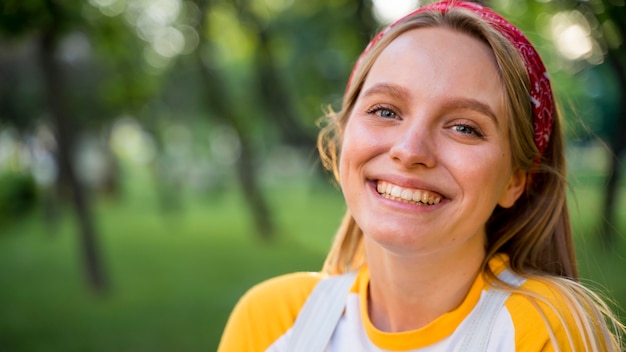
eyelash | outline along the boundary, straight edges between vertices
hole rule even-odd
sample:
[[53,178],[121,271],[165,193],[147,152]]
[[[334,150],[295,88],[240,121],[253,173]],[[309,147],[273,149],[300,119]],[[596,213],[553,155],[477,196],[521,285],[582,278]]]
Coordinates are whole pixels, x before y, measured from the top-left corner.
[[[381,118],[386,119],[393,119],[398,118],[398,114],[396,113],[394,109],[384,105],[378,104],[366,110],[366,114],[374,114]],[[469,123],[455,123],[451,128],[457,132],[466,135],[472,135],[482,139],[486,136],[480,130],[480,129]],[[394,115],[392,116],[382,116],[379,114],[383,111],[386,111]],[[466,131],[460,131],[460,129],[466,129]]]
[[[475,135],[475,136],[480,138],[484,138],[485,136],[479,129],[469,124],[463,123],[457,123],[452,126],[452,130],[453,129],[457,132],[468,135]],[[460,128],[467,129],[467,133],[459,130]]]
[[[367,114],[375,114],[379,117],[385,119],[391,119],[398,118],[398,114],[392,108],[382,105],[379,104],[374,106],[367,110],[366,111]],[[392,116],[382,116],[379,114],[383,111],[387,111],[392,114],[394,115]]]

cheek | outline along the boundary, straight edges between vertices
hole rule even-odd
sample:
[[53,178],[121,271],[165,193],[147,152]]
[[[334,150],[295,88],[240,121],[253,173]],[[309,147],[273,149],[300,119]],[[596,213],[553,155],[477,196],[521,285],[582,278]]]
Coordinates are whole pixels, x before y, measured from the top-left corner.
[[466,169],[465,171],[468,176],[467,180],[473,185],[482,185],[477,191],[480,193],[480,197],[491,204],[495,206],[505,189],[511,174],[510,158],[507,153],[502,153],[499,151],[489,153],[488,151],[481,154],[482,158],[474,158],[471,163],[466,163]]
[[338,164],[339,168],[340,184],[349,181],[349,177],[359,173],[358,169],[366,162],[370,159],[373,153],[373,149],[376,148],[375,139],[371,137],[371,132],[366,128],[357,122],[349,120],[344,130]]
[[339,182],[342,187],[349,177],[354,171],[352,169],[356,167],[355,164],[357,164],[359,159],[359,149],[357,144],[348,136],[348,138],[344,138],[339,155],[338,165],[339,177],[340,178]]
[[440,160],[448,168],[453,169],[456,175],[467,182],[482,182],[478,184],[488,185],[493,183],[507,175],[510,169],[510,158],[507,153],[493,146],[485,148],[469,148],[465,146],[458,145],[454,145],[449,148],[444,145],[440,145]]
[[339,162],[338,160],[339,172],[340,178],[343,179],[349,165],[354,157],[355,151],[358,150],[358,141],[354,138],[357,134],[353,131],[354,129],[353,125],[349,119],[344,128],[342,137],[341,138],[341,146],[339,152]]
[[338,151],[338,159],[337,163],[339,180],[339,184],[343,187],[344,181],[347,177],[346,173],[348,168],[348,164],[350,163],[351,147],[352,145],[349,138],[347,140],[345,133],[342,137],[342,141]]
[[348,121],[344,131],[342,153],[343,154],[351,158],[364,156],[370,154],[379,152],[387,147],[388,136],[383,128],[374,125],[370,122],[364,121],[357,116]]

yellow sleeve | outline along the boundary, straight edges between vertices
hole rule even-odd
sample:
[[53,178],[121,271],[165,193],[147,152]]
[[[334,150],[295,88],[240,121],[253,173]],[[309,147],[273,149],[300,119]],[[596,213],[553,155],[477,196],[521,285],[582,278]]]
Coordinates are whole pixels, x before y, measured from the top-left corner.
[[318,273],[294,273],[274,278],[257,285],[250,289],[239,301],[229,317],[218,348],[218,352],[259,352],[264,351],[291,328],[300,310],[310,293],[322,276]]
[[[559,351],[585,351],[584,344],[575,323],[569,307],[565,304],[563,298],[554,290],[544,283],[532,280],[528,280],[521,288],[527,290],[534,295],[542,297],[544,301],[525,294],[512,294],[506,305],[511,315],[515,330],[516,350],[523,351],[539,351],[552,352],[556,350],[553,343],[557,343]],[[554,341],[550,338],[552,333]],[[568,338],[568,330],[571,336]]]

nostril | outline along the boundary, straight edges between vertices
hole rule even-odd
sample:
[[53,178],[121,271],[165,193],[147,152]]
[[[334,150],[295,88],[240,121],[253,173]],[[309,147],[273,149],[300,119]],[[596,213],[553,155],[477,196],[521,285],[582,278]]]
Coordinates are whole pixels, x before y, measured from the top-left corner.
[[430,148],[425,140],[405,139],[393,145],[389,151],[389,155],[391,159],[408,167],[413,167],[418,165],[422,165],[426,167],[433,167],[436,163],[435,157]]

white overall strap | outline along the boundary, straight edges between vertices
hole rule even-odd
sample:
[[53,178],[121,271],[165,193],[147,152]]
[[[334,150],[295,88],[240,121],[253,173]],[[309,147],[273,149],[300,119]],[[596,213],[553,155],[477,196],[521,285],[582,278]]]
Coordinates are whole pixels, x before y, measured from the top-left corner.
[[356,272],[352,272],[341,275],[329,277],[320,281],[315,287],[305,303],[297,317],[292,329],[287,351],[308,352],[323,352],[328,344],[345,308],[347,297],[356,277]]
[[[486,351],[488,346],[491,335],[498,313],[510,295],[510,292],[492,287],[490,287],[485,294],[478,305],[469,322],[469,329],[462,343],[463,351],[479,352]],[[502,281],[514,287],[519,287],[525,280],[508,269],[506,269],[497,277]]]

